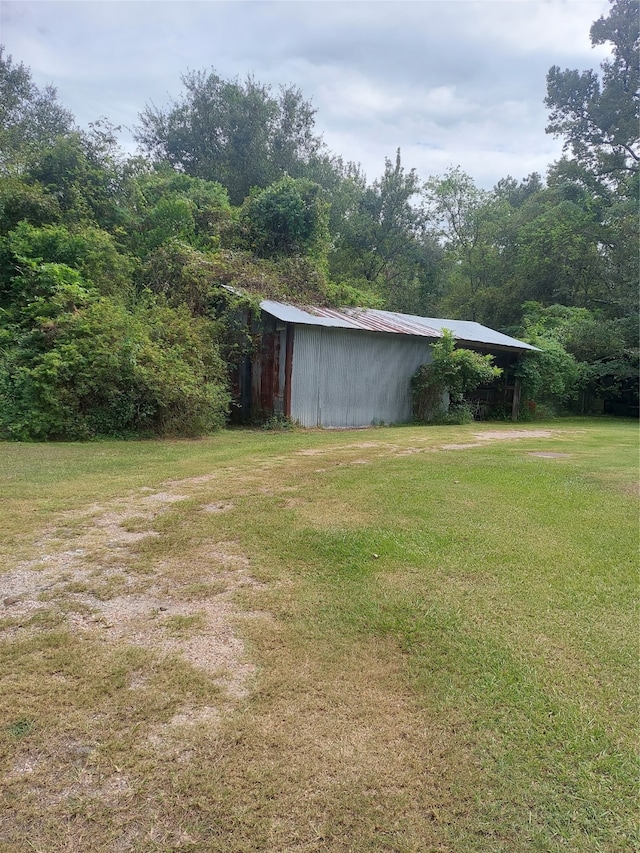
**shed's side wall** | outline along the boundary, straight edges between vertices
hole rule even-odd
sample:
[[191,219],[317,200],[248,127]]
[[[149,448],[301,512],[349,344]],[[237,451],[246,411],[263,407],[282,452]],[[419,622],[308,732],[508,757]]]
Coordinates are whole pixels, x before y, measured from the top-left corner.
[[292,370],[291,417],[305,427],[319,426],[339,428],[365,426],[382,422],[389,424],[405,422],[411,419],[410,379],[420,365],[431,360],[431,340],[427,338],[322,327],[296,325]]

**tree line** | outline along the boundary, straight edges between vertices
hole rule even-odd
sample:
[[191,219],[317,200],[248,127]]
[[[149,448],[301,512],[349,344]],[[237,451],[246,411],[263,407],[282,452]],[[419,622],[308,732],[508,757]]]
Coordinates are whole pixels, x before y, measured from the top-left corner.
[[107,435],[198,435],[224,425],[233,404],[229,391],[230,371],[255,343],[239,318],[265,297],[301,303],[368,306],[421,315],[473,319],[534,343],[541,351],[521,364],[524,400],[587,411],[597,400],[637,407],[638,336],[639,48],[637,0],[612,0],[610,11],[591,26],[591,41],[611,45],[611,56],[597,72],[550,68],[547,78],[548,132],[564,139],[564,154],[544,176],[506,177],[488,192],[457,166],[425,180],[403,165],[400,150],[385,161],[383,175],[369,183],[359,166],[330,152],[315,129],[315,110],[294,85],[276,91],[252,78],[225,80],[211,70],[185,74],[181,98],[163,107],[145,106],[135,133],[140,153],[127,156],[118,144],[118,130],[104,118],[81,130],[52,87],[38,89],[27,68],[0,49],[0,436],[16,439],[79,439]]

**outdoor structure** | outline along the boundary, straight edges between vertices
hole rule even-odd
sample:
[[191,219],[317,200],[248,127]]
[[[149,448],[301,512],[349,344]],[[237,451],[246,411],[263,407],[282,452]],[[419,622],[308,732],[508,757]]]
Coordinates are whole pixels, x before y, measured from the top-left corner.
[[511,414],[517,412],[518,400],[517,385],[512,377],[512,370],[521,354],[535,347],[473,322],[428,318],[371,309],[303,307],[266,300],[261,302],[261,339],[255,355],[240,371],[237,390],[243,418],[285,416],[306,427],[350,428],[410,421],[412,415],[410,381],[416,370],[431,359],[431,347],[446,328],[453,333],[458,345],[495,356],[497,365],[505,371],[501,386],[479,390],[478,405],[493,405],[497,402]]

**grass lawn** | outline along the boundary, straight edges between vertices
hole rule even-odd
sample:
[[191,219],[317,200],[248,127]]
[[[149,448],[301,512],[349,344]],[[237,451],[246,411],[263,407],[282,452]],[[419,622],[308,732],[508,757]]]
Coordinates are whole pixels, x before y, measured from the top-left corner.
[[0,853],[79,851],[330,853],[531,853],[535,851],[614,853],[638,850],[638,428],[630,421],[594,419],[540,423],[277,433],[231,431],[198,441],[67,444],[0,444],[0,498],[4,531],[0,547]]

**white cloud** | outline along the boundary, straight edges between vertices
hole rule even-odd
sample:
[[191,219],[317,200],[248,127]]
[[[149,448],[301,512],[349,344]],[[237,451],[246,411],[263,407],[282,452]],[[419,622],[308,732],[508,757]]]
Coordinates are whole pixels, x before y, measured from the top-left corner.
[[589,37],[589,29],[592,22],[608,11],[609,3],[605,0],[509,0],[505,2],[489,0],[476,5],[482,7],[482,13],[474,17],[475,34],[499,50],[505,49],[514,54],[555,54],[565,57],[569,61],[591,56],[592,49]]

